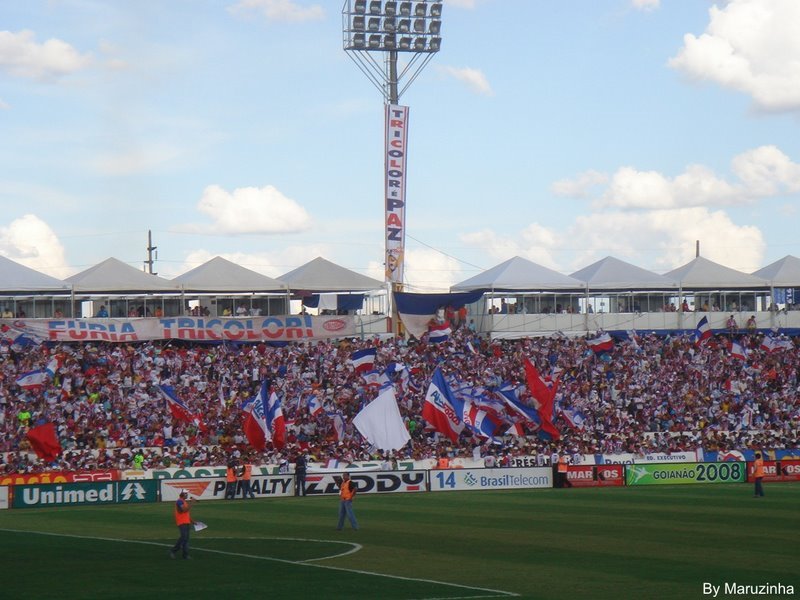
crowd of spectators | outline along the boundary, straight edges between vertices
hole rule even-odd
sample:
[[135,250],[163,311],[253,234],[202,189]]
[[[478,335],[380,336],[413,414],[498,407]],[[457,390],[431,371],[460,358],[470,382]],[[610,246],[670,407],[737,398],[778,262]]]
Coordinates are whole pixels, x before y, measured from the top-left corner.
[[[692,335],[674,336],[641,335],[617,340],[612,351],[598,357],[583,338],[550,337],[491,341],[462,326],[443,342],[367,339],[326,340],[280,345],[208,345],[169,342],[60,344],[45,343],[16,349],[7,339],[0,343],[0,449],[5,473],[67,469],[156,468],[175,466],[225,465],[231,456],[258,464],[277,464],[302,452],[312,461],[381,459],[352,426],[352,417],[379,392],[354,370],[349,357],[357,348],[376,347],[376,370],[406,371],[407,377],[398,378],[396,397],[412,441],[393,458],[473,457],[480,454],[526,455],[558,453],[633,453],[797,447],[800,418],[800,353],[794,343],[776,351],[761,348],[762,333],[741,332],[735,340],[750,353],[744,361],[730,353],[730,334],[717,335],[698,348]],[[436,366],[458,381],[489,393],[507,384],[515,386],[523,403],[534,403],[525,385],[524,357],[528,357],[542,374],[558,379],[556,405],[561,410],[584,415],[582,428],[571,427],[556,410],[555,426],[562,432],[559,440],[546,440],[527,424],[524,437],[506,435],[493,441],[476,438],[466,429],[457,444],[427,429],[421,415],[426,391]],[[248,445],[243,428],[242,402],[256,394],[263,379],[268,379],[281,400],[287,425],[287,446],[256,452]],[[56,463],[45,465],[31,453],[25,434],[30,427],[47,422],[54,423],[63,451]],[[168,384],[205,426],[173,419],[159,390],[160,384]],[[39,388],[23,389],[15,383],[22,373],[43,368],[57,357],[58,371]],[[318,396],[326,409],[312,417],[308,409],[310,395]],[[337,434],[332,413],[341,414],[345,435]]]

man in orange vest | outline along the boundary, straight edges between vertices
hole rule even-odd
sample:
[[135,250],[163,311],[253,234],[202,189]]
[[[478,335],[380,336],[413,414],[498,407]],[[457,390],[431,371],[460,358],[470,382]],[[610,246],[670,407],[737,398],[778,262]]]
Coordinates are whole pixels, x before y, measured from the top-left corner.
[[176,554],[180,549],[183,559],[189,559],[189,539],[191,527],[194,523],[190,514],[192,500],[188,496],[187,490],[181,490],[179,497],[175,504],[174,511],[175,522],[179,529],[180,537],[169,553],[170,558],[176,558]]
[[252,465],[249,463],[245,463],[243,467],[242,482],[243,498],[250,498],[255,499],[255,496],[252,490],[251,485]]
[[227,500],[234,499],[236,494],[237,488],[236,463],[235,460],[230,460],[228,463],[226,473],[226,488],[225,499]]
[[755,455],[753,475],[755,483],[755,488],[754,497],[764,497],[764,494],[762,482],[765,475],[764,464],[761,453],[757,452]]
[[561,488],[566,487],[572,487],[572,485],[568,478],[568,458],[565,452],[559,456],[558,460],[557,469],[558,479],[557,483],[557,487]]
[[354,530],[358,530],[358,524],[352,508],[352,501],[357,491],[355,486],[351,480],[349,473],[343,473],[340,485],[340,498],[339,517],[337,526],[337,530],[343,530],[345,516],[349,519],[351,526]]

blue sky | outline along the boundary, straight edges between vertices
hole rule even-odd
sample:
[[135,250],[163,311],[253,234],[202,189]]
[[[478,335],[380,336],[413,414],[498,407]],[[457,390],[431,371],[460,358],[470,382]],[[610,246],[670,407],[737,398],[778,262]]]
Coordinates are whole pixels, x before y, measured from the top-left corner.
[[[748,273],[789,254],[800,256],[797,228],[800,187],[800,3],[796,0],[445,0],[441,50],[400,100],[410,107],[406,280],[416,292],[444,289],[516,255],[568,274],[609,255],[661,273],[693,259],[697,239],[705,257]],[[343,51],[340,0],[6,0],[0,36],[0,254],[56,277],[66,277],[112,256],[141,268],[149,229],[158,248],[157,273],[172,278],[219,254],[274,278],[318,256],[383,280],[383,98]]]

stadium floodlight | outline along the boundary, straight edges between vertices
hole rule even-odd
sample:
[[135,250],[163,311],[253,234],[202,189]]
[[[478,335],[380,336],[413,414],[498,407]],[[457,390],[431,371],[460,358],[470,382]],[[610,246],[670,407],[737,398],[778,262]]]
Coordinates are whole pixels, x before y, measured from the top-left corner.
[[[442,3],[425,0],[410,1],[380,0],[345,0],[343,8],[343,27],[344,49],[374,85],[379,88],[389,104],[395,104],[432,58],[441,48],[441,19]],[[409,54],[408,60],[398,69],[398,54]],[[376,56],[377,52],[383,53],[383,60]]]
[[[441,25],[442,3],[428,0],[345,0],[342,11],[343,25],[343,46],[348,55],[376,88],[382,93],[385,104],[386,129],[384,155],[385,163],[385,191],[383,201],[385,213],[385,281],[396,291],[402,291],[404,277],[406,221],[405,217],[408,122],[408,106],[400,106],[399,99],[441,48]],[[391,321],[394,325],[400,322],[394,306]]]

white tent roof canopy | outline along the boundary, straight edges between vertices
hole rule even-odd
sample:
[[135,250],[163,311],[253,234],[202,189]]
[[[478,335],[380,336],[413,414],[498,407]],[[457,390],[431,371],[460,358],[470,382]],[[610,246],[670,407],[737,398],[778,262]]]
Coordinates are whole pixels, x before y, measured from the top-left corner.
[[477,275],[450,287],[450,292],[459,292],[485,290],[522,292],[523,291],[585,291],[586,284],[572,277],[565,275],[521,257],[516,256]]
[[752,273],[753,276],[761,278],[767,281],[774,287],[780,288],[787,287],[800,287],[800,259],[791,255],[787,255],[781,259],[762,268]]
[[578,271],[574,272],[570,276],[587,284],[590,292],[594,291],[667,290],[677,289],[678,285],[674,280],[664,276],[623,261],[614,257],[608,256]]
[[34,292],[69,293],[71,289],[70,285],[63,281],[39,272],[0,255],[0,293],[30,293]]
[[317,257],[308,263],[281,276],[277,279],[287,284],[292,291],[328,292],[366,292],[385,288],[384,282],[360,274],[335,264],[321,257]]
[[179,287],[168,280],[139,270],[115,258],[111,257],[100,263],[64,280],[73,286],[75,293],[153,293],[180,292]]
[[224,258],[218,256],[179,276],[172,279],[172,283],[185,291],[210,293],[217,292],[229,293],[254,292],[285,292],[288,287],[284,283],[232,262]]
[[738,290],[769,289],[769,283],[764,279],[729,268],[702,257],[697,257],[690,262],[667,273],[666,277],[676,280],[683,290],[719,290],[723,289]]

